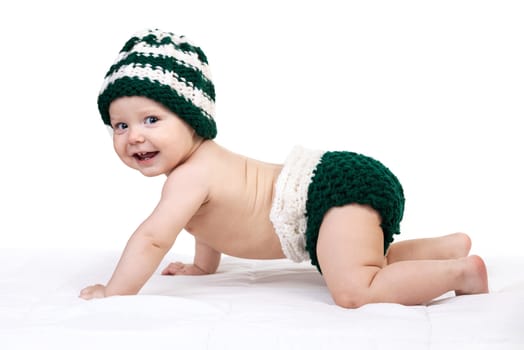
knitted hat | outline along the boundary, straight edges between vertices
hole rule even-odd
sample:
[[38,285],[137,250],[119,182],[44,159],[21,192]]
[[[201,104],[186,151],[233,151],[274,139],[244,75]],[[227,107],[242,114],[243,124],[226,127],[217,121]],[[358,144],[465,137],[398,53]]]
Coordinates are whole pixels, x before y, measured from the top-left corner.
[[110,126],[109,107],[111,102],[120,97],[127,96],[145,96],[162,104],[188,123],[200,136],[206,139],[213,139],[217,133],[216,125],[214,119],[215,93],[214,86],[211,80],[210,73],[206,56],[200,48],[192,44],[183,36],[177,36],[171,33],[157,30],[148,30],[136,34],[126,43],[120,52],[115,63],[111,67],[106,75],[98,97],[98,106],[103,122]]

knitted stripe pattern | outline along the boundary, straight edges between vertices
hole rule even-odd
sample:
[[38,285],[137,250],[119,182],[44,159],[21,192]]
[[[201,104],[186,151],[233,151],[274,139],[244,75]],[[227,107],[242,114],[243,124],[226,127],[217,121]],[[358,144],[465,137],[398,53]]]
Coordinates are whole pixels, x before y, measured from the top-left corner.
[[315,170],[312,181],[308,189],[308,199],[306,205],[307,226],[306,233],[306,248],[311,258],[311,262],[321,272],[316,252],[317,243],[320,226],[325,215],[330,208],[343,206],[350,203],[355,203],[372,206],[380,215],[382,232],[384,236],[384,255],[394,239],[392,235],[400,233],[400,223],[403,216],[405,200],[402,187],[396,176],[380,162],[370,157],[351,152],[325,152]]
[[162,104],[188,123],[199,135],[206,139],[213,139],[217,133],[216,124],[214,120],[215,112],[215,90],[212,82],[207,58],[202,50],[183,36],[178,36],[169,32],[164,32],[155,29],[137,33],[128,40],[120,52],[115,62],[110,68],[106,75],[98,97],[98,106],[103,122],[110,126],[109,107],[111,102],[119,97],[128,96],[145,96]]

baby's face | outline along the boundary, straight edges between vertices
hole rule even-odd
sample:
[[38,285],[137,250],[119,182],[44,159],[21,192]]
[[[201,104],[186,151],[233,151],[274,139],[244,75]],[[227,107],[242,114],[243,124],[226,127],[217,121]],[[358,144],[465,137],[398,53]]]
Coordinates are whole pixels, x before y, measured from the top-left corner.
[[113,101],[109,108],[110,119],[113,130],[113,143],[115,151],[123,162],[130,167],[139,171],[146,176],[155,176],[163,174],[168,174],[175,168],[189,157],[198,143],[202,141],[190,126],[175,114],[158,102],[142,96],[120,97]]

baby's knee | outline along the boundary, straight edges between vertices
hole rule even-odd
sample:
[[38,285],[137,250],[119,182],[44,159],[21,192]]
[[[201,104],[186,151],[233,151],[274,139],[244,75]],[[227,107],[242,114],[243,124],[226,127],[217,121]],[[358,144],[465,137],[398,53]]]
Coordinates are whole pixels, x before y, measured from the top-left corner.
[[341,307],[348,309],[357,309],[362,306],[373,303],[374,302],[372,290],[368,288],[362,286],[360,287],[356,287],[338,290],[336,291],[331,291],[331,295],[335,304]]
[[365,292],[349,291],[339,291],[331,294],[335,303],[335,304],[341,307],[351,309],[355,309],[359,308],[364,305],[370,303],[370,301]]

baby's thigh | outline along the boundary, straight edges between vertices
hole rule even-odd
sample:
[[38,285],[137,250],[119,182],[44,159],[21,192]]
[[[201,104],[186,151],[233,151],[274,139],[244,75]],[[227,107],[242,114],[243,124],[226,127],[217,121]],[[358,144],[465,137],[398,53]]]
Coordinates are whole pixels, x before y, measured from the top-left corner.
[[320,227],[317,245],[318,260],[327,283],[334,286],[340,283],[347,283],[348,276],[354,277],[356,282],[368,276],[370,269],[382,268],[385,262],[383,253],[384,241],[382,229],[380,225],[381,221],[380,215],[372,207],[356,204],[351,204],[330,209],[325,215]]

